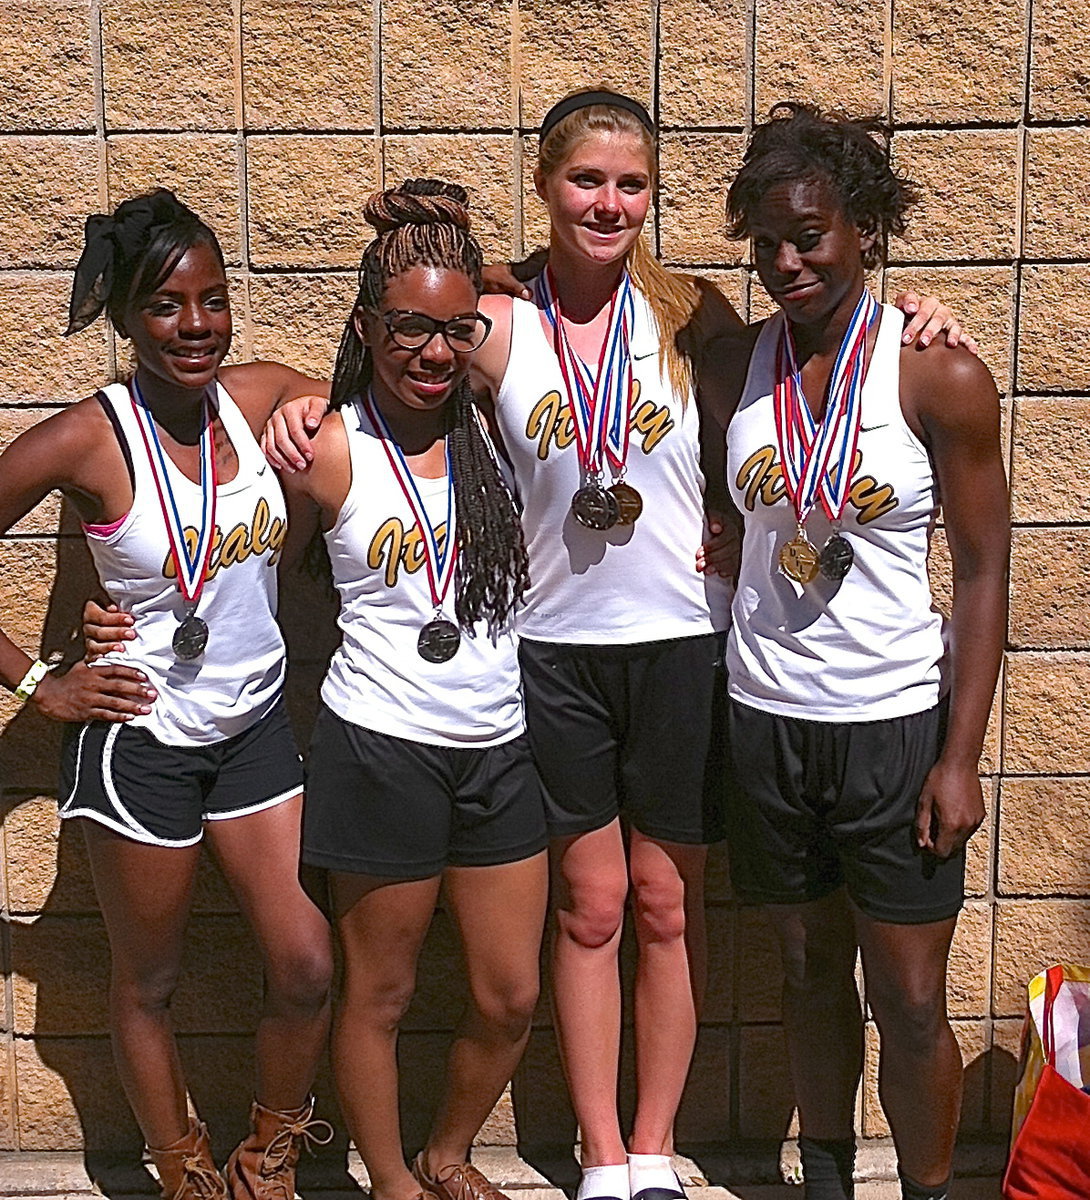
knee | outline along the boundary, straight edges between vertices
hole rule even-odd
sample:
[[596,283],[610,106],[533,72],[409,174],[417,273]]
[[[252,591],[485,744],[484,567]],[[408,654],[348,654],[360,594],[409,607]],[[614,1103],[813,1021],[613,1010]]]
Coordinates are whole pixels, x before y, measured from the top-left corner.
[[111,999],[114,1005],[129,1010],[137,1010],[147,1013],[163,1012],[168,1009],[180,978],[180,963],[150,964],[119,964],[115,962],[112,967],[111,990]]
[[615,879],[605,878],[569,886],[567,900],[562,902],[557,912],[558,929],[560,934],[585,949],[600,949],[618,937],[623,922],[628,886],[627,878]]
[[684,938],[686,930],[685,886],[681,877],[675,874],[666,878],[651,877],[634,880],[634,912],[637,937],[641,943],[677,941]]
[[938,1036],[947,1023],[946,1001],[943,987],[898,980],[904,986],[867,986],[867,999],[883,1042],[896,1044],[907,1052],[920,1055],[928,1054],[937,1043]]
[[302,946],[281,955],[266,967],[266,976],[268,1000],[274,1007],[311,1014],[319,1012],[327,1005],[332,984],[333,968],[332,953],[328,944]]
[[539,993],[537,977],[525,980],[506,980],[501,988],[491,991],[486,995],[474,994],[473,1001],[479,1020],[491,1031],[506,1041],[518,1042],[528,1034],[536,1007]]

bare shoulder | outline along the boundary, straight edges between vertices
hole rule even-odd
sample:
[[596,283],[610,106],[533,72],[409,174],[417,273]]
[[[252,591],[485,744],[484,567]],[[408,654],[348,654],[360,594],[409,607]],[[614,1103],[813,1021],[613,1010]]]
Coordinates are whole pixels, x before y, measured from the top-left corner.
[[471,374],[475,391],[486,391],[494,396],[499,387],[507,368],[511,345],[514,299],[507,295],[489,294],[480,296],[479,311],[492,323],[489,336],[474,356]]
[[991,372],[979,358],[961,347],[948,347],[943,339],[937,339],[926,348],[910,345],[900,349],[901,397],[908,419],[926,433],[990,426],[998,422],[999,396]]
[[328,396],[330,386],[327,380],[309,376],[282,363],[266,360],[258,360],[250,363],[223,367],[219,373],[219,380],[243,413],[255,434],[259,433],[270,416],[280,404],[300,396],[311,395]]
[[351,463],[346,425],[346,410],[342,408],[330,413],[317,430],[312,440],[313,458],[305,470],[284,474],[282,481],[286,491],[290,494],[303,495],[312,500],[331,517],[338,513],[346,498],[351,481]]

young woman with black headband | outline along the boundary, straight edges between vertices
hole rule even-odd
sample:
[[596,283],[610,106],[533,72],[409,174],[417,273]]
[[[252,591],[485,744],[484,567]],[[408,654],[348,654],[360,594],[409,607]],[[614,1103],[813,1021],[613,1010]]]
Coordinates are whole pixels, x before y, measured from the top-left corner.
[[[91,217],[73,288],[69,333],[78,332],[105,310],[116,331],[130,341],[137,361],[133,374],[58,412],[18,438],[0,459],[0,527],[5,529],[57,488],[78,512],[105,591],[126,612],[128,668],[113,659],[55,676],[0,633],[0,678],[47,716],[67,722],[60,813],[82,827],[111,950],[110,1021],[117,1067],[168,1200],[270,1200],[292,1194],[300,1144],[318,1135],[310,1089],[328,1029],[332,961],[328,926],[298,882],[302,771],[282,701],[285,647],[275,620],[276,570],[286,536],[284,498],[254,439],[276,403],[324,386],[276,363],[223,367],[233,334],[223,256],[213,232],[167,190],[124,201],[110,216]],[[256,1045],[256,1079],[251,1132],[226,1164],[226,1184],[212,1159],[205,1127],[187,1113],[187,1092],[170,1018],[200,847],[206,837],[261,946],[266,986]]]

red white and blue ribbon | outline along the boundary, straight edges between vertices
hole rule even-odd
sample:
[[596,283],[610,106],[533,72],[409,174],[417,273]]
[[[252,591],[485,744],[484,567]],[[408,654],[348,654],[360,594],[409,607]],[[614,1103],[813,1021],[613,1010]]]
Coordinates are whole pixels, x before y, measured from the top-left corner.
[[841,343],[830,377],[825,410],[820,420],[814,418],[804,396],[791,324],[785,315],[777,349],[774,408],[785,492],[794,506],[800,527],[819,501],[830,522],[838,523],[843,513],[852,481],[862,413],[862,394],[866,373],[866,337],[880,310],[872,295],[864,289]]
[[195,542],[190,544],[171,480],[167,457],[160,441],[152,413],[134,375],[131,383],[130,396],[155,483],[166,528],[171,555],[182,596],[190,613],[196,608],[203,588],[214,542],[217,478],[212,413],[207,393],[202,396],[202,430],[199,443],[200,451],[199,485],[201,490],[201,514]]
[[455,521],[454,488],[449,439],[445,443],[447,494],[446,532],[441,544],[436,528],[432,526],[413,475],[410,471],[402,449],[393,437],[372,392],[362,400],[372,427],[377,431],[388,461],[409,506],[421,535],[426,572],[433,605],[438,614],[441,609],[452,582],[457,554],[457,541],[455,535]]
[[604,457],[608,461],[614,476],[622,476],[629,448],[629,427],[633,380],[630,340],[635,317],[633,288],[628,271],[624,271],[611,299],[608,325],[596,372],[574,353],[564,328],[556,285],[550,268],[546,267],[538,278],[539,300],[553,333],[553,344],[567,392],[580,464],[584,472],[592,478],[601,477]]

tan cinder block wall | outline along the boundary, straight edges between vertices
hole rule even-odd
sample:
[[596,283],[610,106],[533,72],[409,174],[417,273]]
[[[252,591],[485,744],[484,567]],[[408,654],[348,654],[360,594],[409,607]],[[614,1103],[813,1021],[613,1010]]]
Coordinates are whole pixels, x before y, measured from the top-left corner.
[[[1084,444],[1090,424],[1090,264],[1084,227],[1090,206],[1090,87],[1078,0],[982,0],[968,8],[945,0],[628,0],[384,0],[2,0],[0,33],[0,443],[111,375],[126,359],[101,323],[67,342],[59,336],[83,218],[152,183],[173,186],[217,228],[230,264],[240,358],[264,355],[327,372],[367,231],[359,219],[363,198],[382,183],[434,171],[472,187],[480,233],[492,255],[516,254],[542,240],[543,212],[528,188],[536,121],[570,87],[604,81],[646,100],[662,124],[662,174],[654,236],[666,261],[712,275],[745,314],[768,308],[722,228],[722,195],[752,121],[780,97],[802,97],[892,117],[897,162],[925,185],[925,198],[881,283],[889,296],[905,283],[936,289],[966,315],[1005,394],[1004,434],[1015,522],[1009,649],[983,766],[991,812],[970,850],[970,893],[952,957],[949,997],[969,1071],[962,1129],[969,1135],[1002,1135],[1007,1123],[1025,981],[1049,960],[1090,958],[1090,499]],[[0,710],[4,990],[0,996],[0,1149],[135,1148],[140,1141],[116,1085],[105,1028],[106,946],[77,832],[57,829],[54,795],[58,733],[4,696]],[[781,1136],[791,1123],[791,1101],[781,1045],[776,957],[759,916],[734,908],[720,853],[709,881],[712,980],[697,1062],[680,1124],[683,1142]],[[196,897],[186,976],[175,1009],[195,1100],[222,1146],[238,1135],[247,1098],[252,1029],[260,1002],[260,967],[218,873],[206,867]],[[52,498],[0,540],[0,607],[7,630],[31,653],[63,651],[92,578],[72,517]],[[404,1037],[407,1138],[419,1140],[438,1079],[436,1060],[459,1007],[450,930],[440,917],[428,948],[428,971]],[[573,1137],[544,1003],[525,1066],[482,1136],[486,1141],[562,1142]],[[321,600],[297,591],[286,600],[293,656],[292,701],[304,728],[329,638],[314,614]],[[872,1030],[859,1127],[882,1135]],[[937,592],[948,592],[940,535],[936,549]]]

